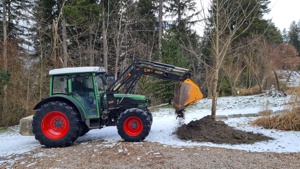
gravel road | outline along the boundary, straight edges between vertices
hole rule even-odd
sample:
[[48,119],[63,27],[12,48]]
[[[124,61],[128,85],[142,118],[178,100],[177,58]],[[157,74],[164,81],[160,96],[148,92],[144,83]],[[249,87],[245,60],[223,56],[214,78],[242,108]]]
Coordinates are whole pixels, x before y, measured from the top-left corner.
[[0,165],[0,168],[33,168],[35,169],[54,168],[58,169],[63,168],[70,168],[74,169],[81,168],[89,168],[93,169],[106,168],[144,168],[195,168],[210,169],[214,168],[221,169],[242,169],[264,168],[268,169],[273,168],[284,169],[293,169],[300,168],[300,153],[291,153],[287,154],[281,153],[269,153],[249,152],[245,151],[210,147],[176,147],[164,145],[159,143],[141,142],[137,143],[119,142],[108,142],[100,140],[92,140],[94,141],[77,142],[72,146],[64,148],[39,148],[29,153],[20,155],[11,156],[5,159],[0,159],[0,161],[6,161]]

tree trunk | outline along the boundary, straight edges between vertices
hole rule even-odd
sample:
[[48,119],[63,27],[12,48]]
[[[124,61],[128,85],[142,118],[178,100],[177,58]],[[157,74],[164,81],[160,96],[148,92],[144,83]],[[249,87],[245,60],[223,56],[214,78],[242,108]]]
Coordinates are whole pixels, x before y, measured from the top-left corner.
[[[278,88],[279,91],[282,91],[279,89],[284,89],[289,81],[293,72],[294,71],[292,71],[288,73],[288,77],[287,78],[282,86],[279,86],[279,81],[279,79],[278,81],[278,85],[279,87]],[[278,77],[276,78],[278,79]],[[275,74],[275,71],[274,72]]]
[[62,29],[63,45],[63,67],[67,67],[68,66],[67,62],[68,64],[68,58],[67,43],[67,35],[66,24],[65,19],[62,19]]
[[52,29],[53,32],[52,33],[53,38],[52,47],[52,61],[54,68],[57,68],[57,39],[58,35],[57,28],[57,24],[55,20],[53,20]]
[[[3,0],[2,4],[3,10],[3,71],[7,71],[8,69],[7,51],[8,46],[7,43],[8,36],[7,35],[7,21],[6,4],[6,0]],[[3,87],[3,98],[2,111],[2,115],[1,119],[3,120],[7,113],[7,104],[8,106],[7,97],[7,85],[6,83]]]
[[219,44],[220,42],[220,36],[219,38],[220,33],[219,16],[218,18],[219,12],[219,5],[217,0],[216,10],[217,12],[217,16],[215,21],[216,31],[215,35],[215,39],[214,53],[215,62],[213,66],[213,70],[212,85],[212,102],[211,115],[214,120],[216,117],[216,111],[218,95],[217,90],[219,71],[220,53],[220,48]]
[[[120,57],[122,50],[122,46],[124,39],[125,36],[127,36],[127,23],[124,23],[124,26],[122,21],[123,17],[123,15],[121,12],[121,16],[120,14],[119,19],[118,28],[116,28],[116,36],[114,42],[116,58],[115,63],[115,71],[114,75],[116,80],[120,71],[119,65],[120,63]],[[122,28],[123,25],[123,30]]]
[[[115,67],[114,72],[115,70],[114,75],[115,79],[117,79],[119,70],[119,66],[120,54],[120,48],[119,35],[116,36],[118,36],[116,42],[117,44],[115,45],[116,49],[115,48],[116,53],[115,51],[116,55],[115,63]],[[117,34],[119,34],[118,32]]]
[[219,71],[219,65],[218,67],[219,63],[219,56],[216,56],[215,66],[214,66],[212,82],[212,104],[211,115],[214,120],[216,117],[217,106],[218,94],[218,90],[217,86],[218,87]]
[[[162,26],[162,17],[163,13],[162,12],[163,4],[163,0],[159,0],[159,37],[158,41],[159,45],[159,52],[161,53],[161,50],[162,46],[161,42],[163,29]],[[159,60],[163,59],[161,58],[161,54],[159,55]]]
[[[57,55],[58,43],[59,37],[58,28],[61,16],[62,16],[62,9],[63,9],[66,2],[66,0],[64,0],[62,3],[62,4],[57,3],[59,12],[59,14],[55,21],[55,19],[53,19],[52,28],[52,34],[53,38],[52,47],[52,60],[54,68],[58,68],[59,67],[57,63]],[[61,60],[61,64],[64,66],[65,66],[65,62],[67,62],[67,59],[64,58],[64,61]],[[67,38],[68,37],[63,37],[63,39]],[[61,22],[64,22],[64,18],[63,21]],[[62,24],[63,26],[63,23]],[[64,47],[64,44],[63,45]],[[67,51],[66,52],[67,54]],[[64,54],[65,56],[65,53]]]
[[92,35],[93,31],[92,33],[92,28],[89,28],[89,41],[88,50],[90,62],[90,66],[94,66],[95,65],[94,56],[93,41],[93,37]]
[[[40,43],[39,43],[40,59],[39,57],[40,61],[39,76],[39,83],[38,81],[39,87],[38,86],[39,91],[39,100],[41,100],[43,96],[42,96],[43,80],[43,66],[44,52],[42,43]],[[38,41],[39,40],[42,42],[42,36],[40,32],[38,37],[39,37]]]
[[103,1],[102,5],[103,3],[102,10],[102,14],[103,18],[102,23],[102,28],[103,44],[103,62],[105,70],[108,72],[108,52],[107,37],[107,30],[106,25],[105,12],[106,8],[105,10],[105,4]]
[[275,76],[276,84],[278,92],[279,90],[280,92],[280,86],[278,76],[275,70],[273,69],[272,69]]
[[26,96],[26,114],[29,114],[29,108],[30,94],[30,80],[31,72],[29,68],[28,75],[27,83]]

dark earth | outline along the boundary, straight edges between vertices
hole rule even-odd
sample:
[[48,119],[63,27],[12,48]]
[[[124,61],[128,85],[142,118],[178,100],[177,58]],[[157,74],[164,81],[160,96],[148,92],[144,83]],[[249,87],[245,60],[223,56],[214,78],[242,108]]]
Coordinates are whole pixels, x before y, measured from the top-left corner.
[[210,142],[220,144],[224,143],[225,144],[251,144],[256,142],[263,141],[271,140],[272,138],[260,134],[238,130],[234,128],[229,126],[222,121],[219,121],[215,120],[210,116],[206,116],[201,119],[193,121],[187,124],[185,124],[181,126],[177,129],[176,134],[180,139],[185,140],[189,140],[195,142]]

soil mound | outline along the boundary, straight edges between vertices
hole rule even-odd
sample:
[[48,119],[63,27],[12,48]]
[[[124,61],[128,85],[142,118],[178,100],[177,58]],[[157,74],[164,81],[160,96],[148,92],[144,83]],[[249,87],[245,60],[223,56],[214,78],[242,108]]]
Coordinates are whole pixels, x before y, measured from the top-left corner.
[[252,132],[248,132],[235,129],[234,128],[229,126],[222,121],[218,121],[214,120],[211,116],[206,116],[199,120],[191,121],[190,123],[182,125],[177,129],[176,134],[180,139],[186,140],[190,140],[196,142],[210,142],[220,144],[224,143],[227,144],[251,144],[256,142],[263,141],[271,140],[272,138],[265,136],[261,134],[257,134]]

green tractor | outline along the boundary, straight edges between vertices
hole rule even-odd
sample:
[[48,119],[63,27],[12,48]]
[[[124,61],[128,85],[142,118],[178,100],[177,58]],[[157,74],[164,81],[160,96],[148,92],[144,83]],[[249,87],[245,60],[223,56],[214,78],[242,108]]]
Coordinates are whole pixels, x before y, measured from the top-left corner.
[[[137,60],[128,67],[121,76],[114,80],[108,77],[103,67],[81,67],[65,68],[50,70],[50,92],[49,97],[41,100],[34,108],[36,112],[33,117],[32,126],[32,131],[38,141],[47,147],[65,147],[70,145],[80,136],[84,135],[91,129],[99,129],[108,126],[117,126],[118,133],[125,141],[134,142],[143,141],[148,135],[150,131],[153,119],[152,115],[148,108],[149,101],[145,96],[133,94],[129,94],[136,84],[142,75],[150,75],[161,79],[181,82],[181,86],[176,90],[177,95],[175,100],[174,106],[179,116],[183,118],[183,111],[184,107],[201,99],[203,96],[198,86],[190,80],[190,74],[188,70],[163,63]],[[125,94],[120,94],[121,89]]]

